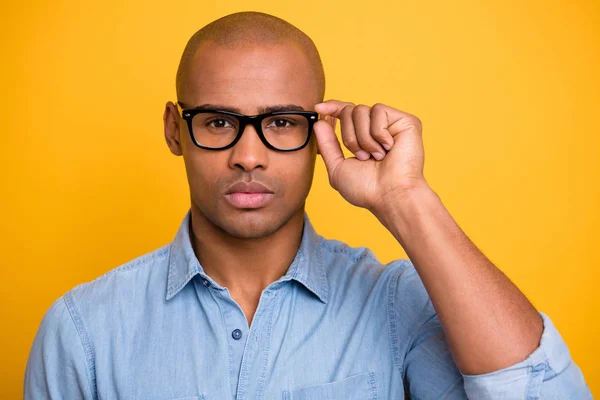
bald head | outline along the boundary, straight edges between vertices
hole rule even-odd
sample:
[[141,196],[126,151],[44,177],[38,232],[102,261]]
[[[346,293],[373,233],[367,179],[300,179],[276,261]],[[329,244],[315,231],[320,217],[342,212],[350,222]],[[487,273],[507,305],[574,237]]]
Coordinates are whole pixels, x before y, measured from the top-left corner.
[[253,46],[296,45],[306,56],[313,73],[320,101],[323,99],[325,88],[325,80],[323,66],[317,49],[312,40],[303,32],[291,24],[279,18],[268,14],[256,12],[241,12],[228,15],[212,22],[195,33],[188,42],[184,50],[178,69],[176,79],[176,90],[178,99],[182,99],[186,84],[186,76],[189,72],[191,64],[197,51],[202,44],[210,42],[229,48]]

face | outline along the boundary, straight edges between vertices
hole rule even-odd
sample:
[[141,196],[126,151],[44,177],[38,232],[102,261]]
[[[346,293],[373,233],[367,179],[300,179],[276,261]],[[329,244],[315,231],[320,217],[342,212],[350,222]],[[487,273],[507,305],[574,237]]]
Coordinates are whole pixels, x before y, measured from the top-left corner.
[[[198,148],[191,140],[187,125],[173,104],[168,102],[165,114],[165,135],[171,151],[177,155],[183,155],[190,189],[194,218],[203,218],[214,226],[236,238],[259,238],[273,233],[292,218],[302,218],[304,203],[311,186],[316,156],[316,141],[313,134],[308,145],[299,151],[281,152],[269,149],[263,144],[254,128],[248,125],[239,141],[230,149],[214,151]],[[241,114],[252,115],[264,113],[266,108],[287,105],[301,106],[304,110],[314,110],[314,105],[319,102],[317,85],[307,57],[293,44],[228,48],[212,43],[204,43],[197,51],[186,76],[184,93],[180,99],[186,109],[208,104],[235,110]],[[247,194],[256,190],[257,183],[265,187],[269,194]]]

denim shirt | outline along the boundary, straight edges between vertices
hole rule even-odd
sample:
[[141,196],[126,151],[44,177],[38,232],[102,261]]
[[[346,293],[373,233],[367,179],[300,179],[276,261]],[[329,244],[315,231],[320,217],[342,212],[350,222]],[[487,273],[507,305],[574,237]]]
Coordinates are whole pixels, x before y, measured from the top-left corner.
[[285,275],[264,289],[250,327],[240,307],[231,297],[228,288],[221,286],[203,271],[192,249],[189,232],[190,214],[189,209],[172,243],[126,263],[91,282],[76,287],[59,298],[46,313],[33,344],[25,372],[25,399],[121,399],[168,400],[259,399],[306,400],[403,399],[408,392],[413,399],[592,399],[579,367],[572,360],[566,345],[548,317],[541,313],[545,327],[539,347],[524,361],[499,371],[477,376],[461,374],[452,359],[444,333],[424,286],[410,261],[402,259],[383,265],[367,248],[352,248],[339,241],[325,239],[316,233],[305,213],[301,246]]

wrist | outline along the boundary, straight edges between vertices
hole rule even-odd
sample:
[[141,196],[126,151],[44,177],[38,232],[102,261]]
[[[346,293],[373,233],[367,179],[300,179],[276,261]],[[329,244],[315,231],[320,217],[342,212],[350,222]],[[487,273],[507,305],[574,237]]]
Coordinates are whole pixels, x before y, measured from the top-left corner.
[[414,225],[412,221],[420,218],[440,200],[436,192],[424,181],[409,187],[405,187],[389,192],[382,196],[377,203],[370,210],[378,219],[399,241],[403,242],[402,238],[408,236],[408,230]]
[[407,204],[413,203],[415,198],[419,198],[431,193],[433,190],[424,179],[401,185],[400,185],[394,189],[387,191],[382,195],[378,197],[376,202],[370,207],[368,209],[379,218],[384,218],[389,214],[394,214],[398,212],[398,208],[406,207]]

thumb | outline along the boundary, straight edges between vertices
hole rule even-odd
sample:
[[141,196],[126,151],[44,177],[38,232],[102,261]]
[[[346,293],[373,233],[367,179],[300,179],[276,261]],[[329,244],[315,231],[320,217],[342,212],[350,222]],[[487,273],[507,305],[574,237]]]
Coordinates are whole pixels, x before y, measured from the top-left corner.
[[315,133],[317,141],[319,152],[324,161],[326,167],[330,178],[333,176],[335,170],[340,163],[345,160],[339,141],[331,125],[323,120],[321,120],[316,122],[313,129]]

